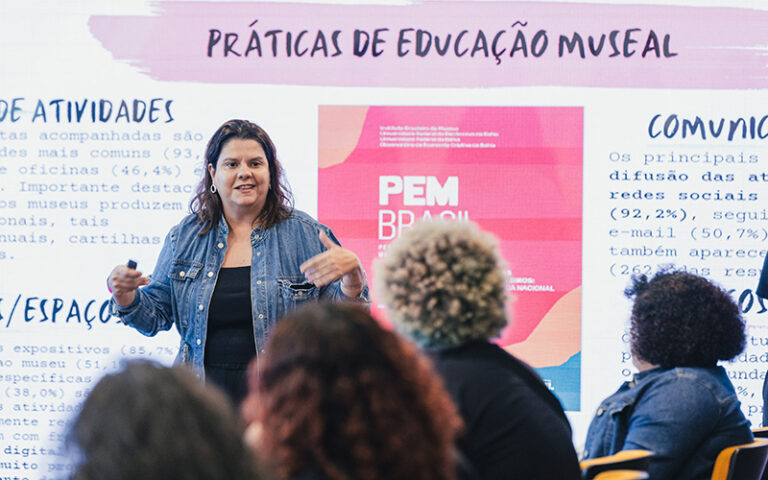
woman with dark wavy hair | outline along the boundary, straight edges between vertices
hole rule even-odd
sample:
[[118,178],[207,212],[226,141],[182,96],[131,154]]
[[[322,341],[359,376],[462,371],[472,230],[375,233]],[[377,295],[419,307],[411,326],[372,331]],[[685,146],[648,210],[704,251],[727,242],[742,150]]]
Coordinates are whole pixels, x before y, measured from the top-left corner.
[[251,425],[249,433],[257,432],[254,446],[259,454],[272,463],[282,479],[367,480],[450,480],[455,478],[456,459],[453,447],[460,421],[448,396],[426,358],[395,334],[380,327],[367,311],[355,305],[338,303],[316,305],[302,309],[281,320],[272,335],[265,355],[251,367],[250,380],[251,393],[243,404],[243,416]]
[[182,336],[177,361],[193,366],[200,378],[206,378],[224,389],[236,404],[246,393],[245,371],[250,360],[262,351],[268,336],[278,319],[305,301],[347,299],[367,302],[368,291],[362,266],[354,253],[339,246],[330,229],[292,207],[292,200],[272,140],[260,126],[245,120],[230,120],[219,127],[210,140],[205,152],[204,173],[190,206],[193,213],[169,231],[150,280],[134,268],[120,265],[114,268],[108,279],[112,300],[113,313],[145,335],[151,335],[175,325]]
[[744,324],[738,307],[728,293],[703,277],[683,272],[665,271],[657,274],[650,280],[645,276],[634,277],[632,286],[626,290],[627,297],[635,298],[632,310],[630,331],[633,362],[639,371],[632,380],[623,384],[618,391],[601,403],[589,428],[584,455],[586,459],[613,454],[621,450],[643,449],[655,452],[649,470],[650,478],[664,480],[710,479],[716,456],[726,447],[750,442],[752,438],[749,424],[740,409],[740,403],[725,370],[717,365],[718,361],[728,361],[740,354],[745,346]]
[[169,368],[147,361],[131,361],[118,372],[104,376],[88,395],[67,434],[67,444],[76,456],[72,480],[162,480],[173,479],[196,480],[258,480],[259,477],[253,455],[243,442],[236,416],[224,395],[215,389],[204,385],[184,366]]

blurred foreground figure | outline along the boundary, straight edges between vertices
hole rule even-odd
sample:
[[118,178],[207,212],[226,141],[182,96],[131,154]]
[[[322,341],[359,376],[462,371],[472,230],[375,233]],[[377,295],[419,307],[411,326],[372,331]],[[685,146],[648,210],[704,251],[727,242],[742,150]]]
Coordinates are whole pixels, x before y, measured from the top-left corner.
[[218,390],[204,385],[185,367],[168,368],[146,361],[131,361],[121,371],[106,376],[97,383],[83,404],[67,435],[67,445],[76,452],[76,469],[71,478],[75,480],[169,480],[255,480],[259,479],[250,450],[244,445],[237,421],[228,401]]
[[456,459],[454,443],[460,421],[448,396],[426,358],[394,333],[381,328],[365,309],[353,304],[336,303],[311,305],[288,315],[278,323],[263,356],[250,369],[250,392],[243,405],[243,416],[250,422],[249,435],[254,447],[277,470],[281,479],[302,480],[450,480],[456,478]]
[[702,277],[683,272],[660,272],[649,281],[645,275],[633,278],[633,285],[624,292],[635,299],[631,317],[631,348],[633,362],[639,371],[632,380],[623,384],[619,390],[601,403],[589,428],[584,453],[585,459],[610,455],[622,450],[645,449],[655,453],[649,468],[649,478],[663,480],[710,479],[717,454],[725,447],[752,442],[750,426],[740,409],[740,403],[725,370],[716,364],[720,360],[727,361],[737,356],[745,347],[744,324],[738,307],[727,292]]
[[505,304],[505,271],[493,238],[481,232],[470,222],[429,221],[418,224],[391,244],[376,270],[376,286],[379,300],[386,304],[389,316],[398,331],[408,336],[431,356],[467,427],[458,444],[461,451],[472,464],[482,480],[534,479],[553,479],[564,480],[580,478],[580,470],[571,439],[570,425],[558,400],[529,366],[488,340],[498,336],[507,323]]

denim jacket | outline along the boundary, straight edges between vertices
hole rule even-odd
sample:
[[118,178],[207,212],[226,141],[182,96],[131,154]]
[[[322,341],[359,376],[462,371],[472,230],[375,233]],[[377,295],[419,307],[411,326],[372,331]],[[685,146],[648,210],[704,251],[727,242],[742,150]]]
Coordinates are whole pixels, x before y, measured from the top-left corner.
[[[112,311],[126,323],[149,337],[175,324],[181,336],[180,348],[176,362],[188,364],[193,367],[200,378],[204,377],[204,356],[209,305],[227,247],[228,226],[223,217],[216,226],[203,236],[198,235],[201,230],[195,215],[189,215],[168,233],[148,286],[140,288],[133,303],[123,308],[112,301]],[[329,238],[338,243],[331,230],[304,213],[295,209],[290,216],[267,230],[256,228],[251,233],[252,256],[251,269],[251,294],[253,327],[257,355],[263,351],[269,335],[278,320],[304,302],[322,299],[331,300],[346,298],[342,292],[340,279],[319,289],[308,282],[298,268],[303,262],[326,250],[318,236],[321,229],[325,231]],[[366,284],[356,300],[368,303],[368,288]]]
[[633,380],[622,385],[619,390],[601,403],[589,427],[584,454],[584,459],[610,455],[622,450],[635,449],[652,450],[655,455],[648,470],[651,480],[709,479],[717,456],[723,448],[752,441],[750,425],[744,416],[732,384],[723,368],[678,367],[669,369],[656,368],[636,374]]

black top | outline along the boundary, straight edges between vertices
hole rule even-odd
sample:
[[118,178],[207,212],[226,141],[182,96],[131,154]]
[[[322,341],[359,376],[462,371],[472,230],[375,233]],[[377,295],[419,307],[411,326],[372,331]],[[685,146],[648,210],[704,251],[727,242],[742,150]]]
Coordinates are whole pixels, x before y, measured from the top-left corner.
[[211,298],[207,327],[207,335],[204,354],[206,375],[208,379],[226,391],[235,403],[239,403],[246,391],[245,372],[250,361],[255,355],[255,347],[250,290],[250,266],[220,269],[216,285]]
[[580,478],[579,462],[572,443],[570,425],[558,400],[531,368],[496,345],[483,341],[472,341],[462,346],[430,353],[436,368],[443,378],[446,388],[456,404],[465,424],[465,432],[458,442],[459,448],[475,469],[482,480],[539,479],[575,480]]

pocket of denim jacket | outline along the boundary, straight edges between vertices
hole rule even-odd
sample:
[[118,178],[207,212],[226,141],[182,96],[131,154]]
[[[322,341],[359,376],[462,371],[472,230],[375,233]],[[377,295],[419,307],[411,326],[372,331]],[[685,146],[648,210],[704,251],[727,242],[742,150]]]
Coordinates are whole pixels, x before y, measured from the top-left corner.
[[282,276],[277,278],[281,298],[294,303],[299,303],[311,299],[317,298],[319,294],[319,289],[313,283],[307,282],[306,278],[302,276]]
[[191,280],[195,279],[203,268],[203,264],[196,262],[177,259],[173,259],[172,263],[168,274],[169,278],[176,280]]

